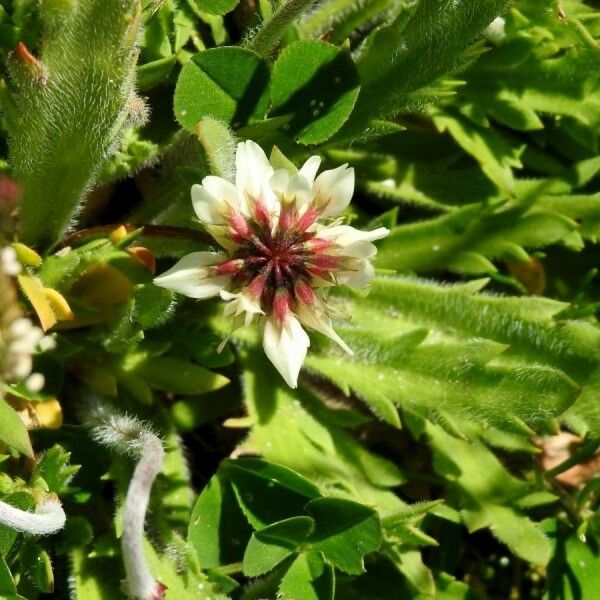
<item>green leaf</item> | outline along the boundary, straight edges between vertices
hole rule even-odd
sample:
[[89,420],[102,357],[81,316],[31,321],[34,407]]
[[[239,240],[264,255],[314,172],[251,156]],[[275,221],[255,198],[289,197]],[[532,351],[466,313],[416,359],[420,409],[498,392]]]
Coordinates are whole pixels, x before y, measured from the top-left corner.
[[335,578],[333,568],[326,564],[317,553],[307,553],[297,557],[281,581],[278,596],[283,600],[334,600]]
[[[390,403],[410,413],[417,413],[436,422],[445,422],[451,429],[453,420],[472,419],[505,430],[528,431],[524,423],[533,424],[560,414],[576,401],[579,389],[571,377],[590,382],[589,371],[598,359],[594,345],[599,333],[594,327],[587,333],[578,330],[581,323],[553,321],[551,315],[562,309],[562,304],[530,299],[504,298],[473,294],[474,290],[458,287],[440,286],[408,278],[380,278],[373,281],[369,296],[339,290],[339,296],[329,298],[339,313],[352,315],[352,321],[337,325],[336,330],[355,352],[352,357],[344,356],[330,343],[307,355],[306,366],[335,383],[347,394],[351,390],[368,404],[375,414],[393,424],[381,409]],[[577,346],[589,370],[577,373],[584,362],[572,361],[569,356]],[[511,407],[510,418],[503,408],[509,403]],[[506,323],[512,324],[508,335]]]
[[443,503],[443,500],[426,501],[418,502],[404,507],[392,515],[386,517],[383,522],[384,528],[392,528],[397,521],[402,523],[415,520],[422,517],[436,507]]
[[196,131],[198,138],[206,153],[210,166],[210,170],[212,174],[228,179],[232,180],[233,178],[235,163],[235,139],[227,125],[219,120],[208,117],[202,120],[196,127]]
[[174,346],[175,354],[182,357],[184,356],[209,368],[218,368],[232,364],[235,359],[230,345],[225,346],[222,352],[218,354],[218,348],[223,338],[200,323],[190,322],[186,316],[176,316],[169,326],[152,333],[152,340],[158,340],[166,345],[173,343],[172,328],[185,332],[189,335],[179,336]]
[[564,240],[577,229],[577,223],[557,211],[545,210],[540,207],[512,206],[507,203],[494,205],[474,204],[465,206],[439,217],[420,222],[403,224],[393,228],[390,236],[381,242],[376,264],[382,268],[393,268],[403,272],[416,272],[425,273],[435,270],[446,269],[461,273],[475,274],[496,272],[496,268],[488,259],[509,259],[519,261],[529,260],[529,256],[525,249],[535,249]]
[[428,425],[427,430],[435,453],[434,464],[436,471],[450,478],[449,485],[458,491],[462,509],[461,516],[471,531],[487,527],[518,556],[535,564],[546,565],[550,557],[550,545],[548,539],[533,522],[513,507],[513,502],[528,495],[529,485],[510,474],[490,450],[479,441],[465,442],[450,436],[434,425]]
[[[293,392],[275,379],[271,366],[259,350],[254,348],[243,352],[245,402],[249,413],[254,422],[249,435],[242,445],[246,451],[260,453],[264,458],[293,470],[311,481],[318,482],[320,491],[339,495],[372,505],[386,513],[399,509],[403,504],[389,489],[404,481],[403,476],[393,464],[366,450],[353,437],[326,418],[326,412],[315,398],[302,391]],[[275,507],[279,511],[283,512],[281,507]]]
[[70,554],[70,576],[71,588],[78,598],[84,598],[88,600],[103,600],[107,598],[117,598],[121,594],[120,581],[122,577],[122,568],[116,557],[90,556],[88,550],[84,547],[77,547]]
[[[560,51],[560,46],[553,41],[550,31],[543,43],[547,48],[541,53],[538,40],[532,35],[515,35],[490,56],[483,56],[471,66],[466,75],[467,85],[460,92],[475,102],[483,110],[516,129],[539,126],[538,114],[552,114],[570,116],[583,123],[597,122],[599,108],[593,90],[598,88],[598,78],[590,75],[597,72],[599,62],[596,50],[579,47],[566,47],[564,51]],[[559,28],[561,23],[552,23],[553,30]]]
[[595,549],[598,539],[592,534],[586,534],[586,542],[569,527],[562,523],[558,519],[552,518],[543,522],[544,531],[550,536],[553,548],[553,555],[548,570],[547,590],[548,598],[560,598],[566,600],[584,599],[588,597],[593,598],[597,591],[597,573],[600,566],[600,558]]
[[424,102],[417,94],[441,76],[456,69],[466,49],[491,21],[501,13],[507,2],[503,0],[474,0],[468,3],[453,3],[448,1],[425,0],[419,3],[408,19],[406,13],[402,13],[388,25],[375,30],[368,40],[358,65],[363,82],[363,86],[354,114],[340,135],[343,139],[359,136],[371,119],[384,117]]
[[0,595],[8,600],[14,600],[17,596],[17,589],[12,576],[4,558],[0,556]]
[[137,77],[139,90],[145,92],[162,83],[166,82],[177,61],[177,55],[171,55],[142,65],[137,68]]
[[458,581],[445,573],[442,573],[440,577],[436,581],[437,593],[436,597],[440,600],[478,600],[480,597],[475,591],[466,584],[461,581]]
[[199,122],[206,117],[219,119],[237,128],[263,118],[267,112],[269,76],[269,70],[266,63],[255,53],[246,49],[231,47],[221,47],[212,49],[196,54],[183,68],[177,82],[174,100],[174,109],[178,122],[190,132],[195,132]]
[[276,486],[287,489],[294,493],[310,499],[317,498],[320,494],[318,488],[312,483],[290,469],[283,466],[268,462],[264,460],[246,457],[235,461],[228,461],[224,466],[229,469],[230,476],[234,478],[241,473],[249,474],[255,479],[270,487]]
[[381,525],[376,511],[366,506],[346,500],[331,498],[322,498],[311,501],[307,506],[307,511],[313,516],[315,523],[315,529],[310,538],[311,548],[322,552],[326,559],[342,571],[352,574],[361,574],[364,570],[364,556],[379,549],[382,541]]
[[433,576],[431,571],[423,562],[423,558],[421,552],[414,550],[397,554],[397,568],[420,594],[431,597],[436,597],[436,588]]
[[165,454],[161,476],[156,484],[157,494],[160,498],[160,502],[156,502],[155,508],[151,505],[151,510],[160,510],[161,516],[154,519],[154,526],[156,531],[160,531],[167,540],[171,536],[174,528],[185,529],[188,525],[196,496],[192,487],[187,455],[187,450],[179,436],[172,431],[163,435]]
[[238,506],[237,500],[230,484],[222,473],[217,473],[209,482],[200,495],[194,507],[188,529],[187,539],[192,544],[202,568],[209,569],[220,565],[233,563],[242,560],[244,546],[252,531]]
[[312,144],[324,142],[336,132],[349,117],[359,92],[359,78],[354,64],[347,52],[329,44],[313,40],[306,40],[290,44],[280,55],[273,68],[271,92],[272,107],[270,112],[271,116],[290,115],[292,119],[284,125],[284,130],[302,144]]
[[300,514],[308,501],[320,496],[318,488],[303,477],[288,468],[257,459],[243,458],[233,461],[226,461],[223,466],[232,483],[241,507],[252,526],[256,529],[260,529],[271,523]]
[[47,490],[58,495],[63,492],[72,478],[79,471],[79,466],[73,466],[69,464],[71,453],[65,452],[62,447],[56,444],[44,453],[36,464],[31,477],[33,483],[39,478],[43,479]]
[[206,600],[228,600],[228,596],[221,594],[213,583],[207,579],[205,575],[192,571],[187,573],[185,577],[181,577],[180,568],[170,554],[159,554],[153,547],[147,539],[145,542],[145,551],[151,571],[155,575],[156,579],[165,585],[167,591],[165,596],[166,600],[170,598],[192,598],[198,596],[198,590],[203,590],[202,594]]
[[174,308],[174,298],[173,291],[158,287],[150,284],[151,285],[143,285],[136,288],[133,295],[134,305],[134,312],[133,316],[143,329],[147,330],[162,325],[172,316]]
[[429,595],[417,596],[417,590],[410,586],[406,578],[399,570],[397,565],[391,560],[382,555],[378,555],[368,562],[367,572],[357,577],[347,578],[340,578],[336,586],[336,596],[349,600],[360,600],[364,598],[377,598],[377,600],[396,600],[400,598],[429,598]]
[[37,545],[29,544],[25,548],[21,554],[21,567],[33,584],[34,590],[44,593],[50,593],[54,592],[54,577],[51,560],[49,554]]
[[[370,195],[379,198],[381,202],[421,207],[429,212],[449,212],[456,206],[461,206],[467,203],[472,204],[487,200],[499,198],[497,189],[479,168],[473,167],[461,169],[445,169],[438,166],[433,166],[413,158],[407,157],[407,164],[394,164],[393,169],[385,173],[391,177],[382,181],[370,180],[366,182],[365,189]],[[419,152],[421,144],[416,148],[410,148],[411,154]],[[429,136],[429,145],[432,145],[437,137]],[[360,156],[349,157],[354,161],[360,159]],[[376,174],[369,174],[371,178]]]
[[545,566],[551,558],[551,548],[549,540],[535,524],[510,508],[491,504],[484,508],[491,522],[491,528],[492,532],[518,556],[534,564]]
[[32,459],[34,455],[28,433],[22,420],[12,407],[9,406],[4,399],[0,398],[0,441],[28,457]]
[[[552,315],[558,313],[564,305],[541,298],[517,298],[482,294],[476,295],[467,287],[434,284],[416,279],[399,277],[395,278],[381,278],[374,281],[369,299],[371,306],[394,308],[405,317],[418,319],[420,326],[451,328],[459,335],[488,338],[494,342],[511,345],[511,354],[535,359],[539,364],[546,360],[550,365],[566,370],[572,377],[579,373],[588,375],[600,357],[596,346],[600,341],[600,330],[583,322],[553,319]],[[381,325],[385,326],[386,319],[380,319]]]
[[199,396],[188,396],[179,400],[173,404],[170,410],[171,419],[176,428],[181,432],[185,432],[193,430],[202,425],[208,424],[225,418],[234,412],[239,409],[239,401],[240,400],[227,393],[224,389],[224,393],[209,393]]
[[254,533],[251,538],[245,551],[243,562],[243,573],[249,577],[257,577],[271,570],[294,552],[306,539],[314,527],[314,522],[310,517],[298,516],[274,523]]
[[125,368],[126,372],[142,378],[149,386],[159,390],[169,391],[177,394],[194,395],[218,389],[228,384],[229,380],[224,376],[212,372],[196,364],[173,357],[167,356],[158,356],[154,357],[145,357],[134,361],[134,366]]
[[518,168],[522,167],[519,157],[520,152],[519,148],[508,144],[500,135],[491,130],[479,126],[457,115],[448,112],[434,115],[433,121],[440,131],[448,131],[462,148],[479,162],[483,171],[491,181],[495,183],[499,189],[509,195],[514,194],[514,182],[512,168]]
[[[21,534],[15,530],[4,525],[0,525],[0,557],[7,557],[17,539]],[[4,498],[3,501],[22,510],[33,510],[35,507],[35,500],[28,492],[17,492]]]
[[406,523],[398,522],[391,527],[388,532],[393,536],[392,539],[397,543],[411,548],[432,547],[438,546],[439,544],[436,539],[428,535],[416,526]]
[[240,0],[192,0],[200,10],[213,15],[224,15],[232,11],[236,7]]

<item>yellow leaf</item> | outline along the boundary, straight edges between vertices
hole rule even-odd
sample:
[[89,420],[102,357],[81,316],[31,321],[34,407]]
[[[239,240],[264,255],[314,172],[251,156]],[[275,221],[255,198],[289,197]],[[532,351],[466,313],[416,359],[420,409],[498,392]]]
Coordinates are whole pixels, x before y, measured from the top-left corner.
[[57,318],[46,296],[44,287],[39,280],[27,275],[19,275],[18,280],[20,287],[32,306],[38,317],[43,330],[47,331],[56,324]]
[[37,419],[38,427],[45,428],[57,429],[62,426],[63,418],[62,409],[60,404],[56,398],[51,399],[33,404],[33,409]]
[[62,321],[67,320],[73,320],[75,316],[65,298],[58,291],[51,288],[45,288],[44,293],[53,311],[58,319]]
[[116,244],[120,241],[127,236],[127,231],[126,226],[122,225],[112,231],[109,237],[110,241],[114,244]]
[[244,429],[252,427],[255,423],[255,418],[248,416],[244,417],[236,418],[229,418],[224,421],[223,424],[224,427],[238,429]]
[[544,268],[539,259],[534,257],[529,260],[520,262],[510,261],[506,261],[510,274],[514,277],[532,294],[540,295],[543,294],[546,286],[546,276]]
[[22,265],[37,267],[41,264],[42,260],[41,256],[31,248],[21,243],[16,242],[12,244],[12,246],[16,253],[19,261]]
[[9,400],[11,405],[16,411],[27,429],[39,429],[43,428],[56,429],[62,427],[63,415],[61,406],[56,398],[52,398],[39,402],[28,402],[22,399],[12,396]]
[[133,289],[133,285],[120,271],[104,263],[99,263],[90,267],[71,288],[70,293],[80,301],[103,312],[109,312],[116,305],[127,301]]

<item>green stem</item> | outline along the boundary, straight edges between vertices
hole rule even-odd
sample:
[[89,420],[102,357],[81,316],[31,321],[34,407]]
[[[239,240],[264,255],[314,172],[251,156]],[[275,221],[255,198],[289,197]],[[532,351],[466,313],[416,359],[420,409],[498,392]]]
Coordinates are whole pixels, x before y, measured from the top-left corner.
[[[141,235],[145,237],[156,237],[172,239],[178,239],[195,241],[199,243],[210,243],[214,240],[210,235],[204,232],[182,227],[157,225],[139,225],[142,230]],[[60,247],[71,246],[79,246],[89,241],[100,238],[108,237],[113,231],[119,227],[119,224],[112,224],[108,225],[102,225],[76,231],[70,234],[61,242]],[[132,226],[125,224],[126,227],[138,227],[138,226]]]
[[318,37],[330,31],[335,40],[341,40],[345,36],[365,23],[384,13],[399,4],[398,0],[371,0],[367,3],[354,0],[326,0],[321,2],[298,27],[302,37]]
[[249,40],[246,44],[247,48],[254,51],[261,56],[268,56],[284,34],[287,29],[300,15],[314,4],[316,0],[289,0],[281,5],[273,14],[270,18],[265,21],[254,37]]
[[555,467],[546,472],[547,477],[553,478],[590,457],[600,446],[600,438],[596,438],[585,441],[581,446],[572,456]]
[[9,140],[10,160],[23,191],[20,212],[20,237],[24,242],[44,251],[61,237],[71,223],[79,204],[91,187],[108,156],[114,151],[128,119],[128,101],[133,91],[138,36],[140,25],[140,0],[81,0],[73,3],[45,2],[40,4],[40,19],[44,26],[43,42],[37,59],[21,44],[9,60],[13,105],[9,107]]
[[582,41],[590,48],[597,51],[600,47],[599,43],[592,35],[579,19],[572,17],[567,19],[573,27],[576,32]]
[[213,570],[217,572],[222,575],[230,575],[240,573],[242,572],[242,562],[234,563],[217,567],[216,566]]

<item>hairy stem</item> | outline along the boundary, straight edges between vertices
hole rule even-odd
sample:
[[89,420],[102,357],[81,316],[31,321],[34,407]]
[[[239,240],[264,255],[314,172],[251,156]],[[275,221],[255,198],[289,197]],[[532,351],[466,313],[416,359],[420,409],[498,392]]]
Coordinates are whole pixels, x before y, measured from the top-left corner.
[[114,448],[121,453],[137,456],[139,459],[129,485],[123,509],[123,525],[121,543],[126,578],[124,587],[128,596],[136,600],[163,600],[165,586],[154,578],[144,553],[144,526],[150,494],[155,478],[162,470],[164,458],[164,450],[160,438],[144,423],[133,417],[117,414],[109,406],[99,403],[89,407],[85,419],[92,429],[94,438],[102,444]]
[[43,41],[36,56],[21,43],[9,58],[11,102],[3,107],[9,131],[9,155],[15,174],[22,187],[19,234],[26,243],[45,250],[58,240],[70,225],[81,201],[93,185],[102,165],[115,150],[128,118],[127,102],[133,90],[137,52],[137,39],[141,21],[139,0],[83,0],[76,2],[40,2],[40,19],[44,27]]
[[287,0],[275,11],[271,17],[264,22],[254,37],[247,42],[246,46],[251,50],[262,56],[268,56],[285,32],[288,27],[306,10],[314,4],[316,0]]
[[35,512],[24,511],[4,502],[0,501],[0,524],[21,532],[37,535],[48,535],[56,532],[63,528],[66,520],[66,516],[62,507],[58,500],[46,500],[36,508]]
[[121,542],[127,583],[127,590],[131,597],[142,600],[151,600],[162,598],[163,586],[154,579],[146,560],[143,547],[145,518],[151,490],[155,478],[161,472],[164,456],[164,450],[160,439],[152,433],[144,433],[141,440],[142,448],[141,457],[135,468],[126,497],[123,514],[123,529]]

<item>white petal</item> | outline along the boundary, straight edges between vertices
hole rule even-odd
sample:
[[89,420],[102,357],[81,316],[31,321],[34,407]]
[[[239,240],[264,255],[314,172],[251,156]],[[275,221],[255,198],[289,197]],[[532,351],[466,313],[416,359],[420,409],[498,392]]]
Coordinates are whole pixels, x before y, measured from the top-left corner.
[[278,169],[273,175],[270,179],[270,184],[273,190],[277,193],[282,193],[288,190],[289,182],[291,176],[289,172],[285,169]]
[[306,355],[310,342],[308,336],[294,315],[289,315],[281,328],[274,318],[266,319],[263,336],[263,347],[267,356],[291,388],[296,388],[298,376]]
[[348,168],[345,164],[335,169],[323,171],[316,179],[313,186],[313,191],[316,197],[317,204],[324,207],[322,214],[323,217],[334,216],[341,214],[350,203],[354,190],[355,177],[353,168]]
[[226,203],[230,207],[235,210],[237,210],[239,206],[239,199],[237,189],[234,184],[220,177],[208,175],[203,179],[202,184],[207,191],[215,198]]
[[278,169],[270,179],[270,185],[273,190],[284,203],[288,203],[293,202],[295,206],[299,209],[308,205],[312,198],[312,194],[310,185],[306,179],[299,175],[290,174],[286,169]]
[[230,316],[237,317],[244,314],[244,323],[247,327],[252,321],[255,314],[264,314],[259,301],[244,292],[236,293],[231,293],[223,289],[220,293],[221,299],[230,301],[225,307],[223,312],[224,316]]
[[232,240],[229,233],[229,229],[228,225],[215,225],[205,224],[205,229],[215,240],[221,247],[232,252],[238,248],[238,244]]
[[377,253],[377,249],[375,245],[369,242],[363,241],[359,241],[344,247],[339,248],[337,254],[344,257],[372,259]]
[[343,349],[352,356],[353,352],[340,336],[336,333],[331,324],[331,319],[323,312],[321,312],[314,308],[303,305],[299,305],[297,308],[296,313],[302,324],[322,333],[338,344]]
[[270,176],[268,181],[263,184],[258,198],[262,200],[271,215],[278,216],[280,211],[281,205],[279,199],[272,189],[269,182]]
[[193,208],[200,221],[205,224],[223,224],[227,222],[227,214],[233,210],[239,210],[240,204],[235,186],[231,183],[219,177],[211,176],[206,176],[201,185],[196,184],[192,186],[191,192]]
[[319,238],[328,239],[340,246],[345,246],[362,241],[370,242],[384,238],[390,233],[389,229],[383,227],[370,231],[362,231],[347,225],[337,225],[335,226],[325,227],[319,230],[317,234]]
[[307,180],[311,186],[314,182],[316,175],[321,163],[321,156],[314,155],[309,158],[299,170],[299,175],[303,176]]
[[238,192],[243,193],[255,198],[258,198],[264,187],[272,176],[274,171],[261,147],[253,141],[240,142],[237,147],[236,158],[236,185]]
[[207,298],[215,296],[229,283],[230,277],[225,275],[219,276],[211,276],[209,271],[206,267],[221,262],[226,259],[226,255],[222,253],[210,252],[197,252],[186,255],[170,269],[154,279],[154,284],[160,287],[167,288],[192,298]]
[[367,286],[373,278],[375,274],[374,268],[369,260],[357,259],[350,259],[352,263],[347,270],[341,270],[335,273],[338,282],[351,287],[359,288],[363,288]]

